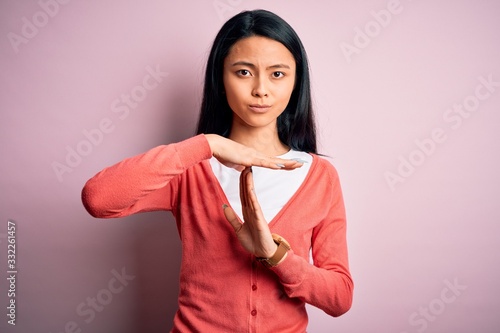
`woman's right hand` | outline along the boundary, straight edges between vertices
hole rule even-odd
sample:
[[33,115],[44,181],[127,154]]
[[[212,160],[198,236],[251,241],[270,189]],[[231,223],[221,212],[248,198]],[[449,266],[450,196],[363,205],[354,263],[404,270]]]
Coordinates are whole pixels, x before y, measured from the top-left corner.
[[204,134],[209,144],[212,151],[212,155],[220,162],[226,166],[237,170],[242,171],[247,167],[253,166],[264,167],[272,169],[280,169],[291,170],[302,166],[303,164],[297,161],[267,156],[250,147],[241,144],[216,134]]

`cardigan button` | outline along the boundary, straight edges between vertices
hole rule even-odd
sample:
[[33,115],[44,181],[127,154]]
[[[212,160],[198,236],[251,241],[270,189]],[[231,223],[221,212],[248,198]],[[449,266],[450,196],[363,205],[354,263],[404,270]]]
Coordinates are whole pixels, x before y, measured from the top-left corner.
[[252,310],[251,313],[252,316],[256,316],[257,312],[256,310]]
[[254,291],[257,290],[257,287],[254,283],[252,286],[252,290]]

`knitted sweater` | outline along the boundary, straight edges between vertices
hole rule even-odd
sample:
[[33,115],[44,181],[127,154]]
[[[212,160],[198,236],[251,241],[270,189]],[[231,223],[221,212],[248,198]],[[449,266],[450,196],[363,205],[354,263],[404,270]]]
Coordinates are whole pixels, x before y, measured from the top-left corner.
[[[312,304],[333,316],[339,316],[349,309],[352,301],[353,283],[349,272],[346,239],[346,225],[344,205],[337,173],[330,163],[314,154],[310,169],[303,183],[283,208],[269,223],[271,231],[280,235],[290,243],[292,248],[285,259],[276,267],[266,268],[241,246],[230,223],[225,218],[222,207],[228,201],[209,164],[212,153],[204,134],[180,142],[156,147],[143,154],[125,160],[100,172],[87,182],[82,192],[84,206],[92,216],[102,218],[115,218],[146,211],[163,210],[171,211],[175,217],[182,244],[182,256],[180,278],[179,308],[175,316],[172,332],[238,332],[291,332],[295,333],[306,332],[308,319],[304,303]],[[311,248],[314,265],[310,263],[309,256]]]

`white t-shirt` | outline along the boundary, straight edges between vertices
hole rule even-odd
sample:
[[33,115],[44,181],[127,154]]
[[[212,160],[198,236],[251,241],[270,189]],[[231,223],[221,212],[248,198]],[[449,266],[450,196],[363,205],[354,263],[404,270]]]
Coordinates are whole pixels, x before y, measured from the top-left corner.
[[[305,162],[302,167],[291,170],[276,170],[260,167],[252,167],[255,192],[260,205],[266,220],[269,223],[292,197],[299,188],[306,177],[312,162],[312,156],[308,153],[292,150],[278,157],[285,159],[300,159]],[[212,157],[210,160],[211,167],[223,190],[231,206],[243,222],[241,202],[239,191],[239,178],[241,173],[233,168],[229,168],[220,163],[216,158]]]

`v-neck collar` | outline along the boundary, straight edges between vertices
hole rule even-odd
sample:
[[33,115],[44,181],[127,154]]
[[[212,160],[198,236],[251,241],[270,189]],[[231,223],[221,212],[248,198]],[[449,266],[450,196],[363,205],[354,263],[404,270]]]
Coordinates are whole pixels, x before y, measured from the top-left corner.
[[[305,177],[300,185],[297,189],[285,204],[268,223],[269,227],[272,228],[286,211],[291,204],[295,199],[303,190],[303,189],[307,184],[313,172],[317,165],[318,156],[314,154],[309,153],[312,157],[311,165]],[[210,176],[212,181],[216,184],[215,186],[219,196],[225,204],[230,206],[232,208],[228,199],[222,187],[213,170],[209,159],[204,161],[206,167],[210,170]]]

